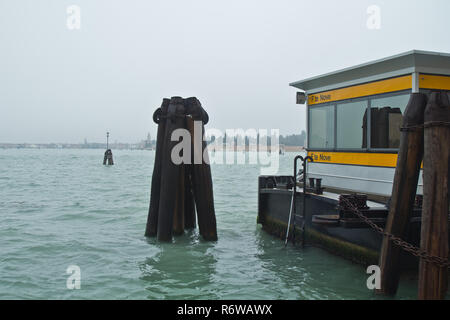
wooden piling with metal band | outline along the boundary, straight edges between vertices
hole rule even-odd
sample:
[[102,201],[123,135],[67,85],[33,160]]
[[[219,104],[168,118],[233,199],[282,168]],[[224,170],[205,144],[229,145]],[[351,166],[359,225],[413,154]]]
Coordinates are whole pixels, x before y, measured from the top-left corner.
[[[406,237],[409,221],[412,213],[417,187],[421,163],[423,158],[424,142],[422,125],[424,120],[424,112],[427,101],[426,95],[421,93],[413,93],[410,98],[403,117],[402,130],[401,134],[397,165],[395,173],[389,212],[385,229],[386,232],[402,238]],[[378,293],[393,295],[397,290],[400,276],[399,263],[400,254],[402,249],[385,236],[383,239],[379,264],[381,271],[381,288]]]
[[151,193],[149,209],[147,222],[145,236],[149,237],[153,237],[157,235],[158,217],[160,196],[161,174],[161,168],[163,147],[165,142],[165,132],[167,111],[170,99],[164,99],[160,108],[155,111],[153,117],[153,121],[158,124],[157,138],[156,143],[155,158],[151,186]]
[[[447,92],[433,92],[425,109],[424,130],[424,173],[423,177],[424,187],[424,192],[422,210],[421,243],[421,249],[429,255],[436,256],[448,262],[449,249],[448,242],[449,185],[450,142],[450,98]],[[448,279],[448,267],[429,262],[421,258],[419,266],[419,290],[418,295],[419,299],[444,299],[447,291]]]
[[184,127],[185,108],[181,97],[172,97],[169,104],[167,114],[167,118],[165,130],[165,142],[162,151],[161,177],[160,194],[158,217],[157,238],[161,241],[171,241],[173,233],[173,224],[177,201],[177,192],[182,164],[175,164],[171,158],[171,152],[173,148],[178,142],[176,141],[171,141],[172,133],[176,130]]
[[[214,241],[217,240],[217,231],[214,204],[212,180],[206,143],[203,139],[204,133],[204,126],[208,121],[208,115],[196,98],[189,98],[185,101],[192,118],[187,117],[187,127],[191,135],[192,146],[194,162],[192,165],[192,178],[193,192],[195,200],[199,230],[201,236],[206,240]],[[194,122],[197,121],[197,128]]]

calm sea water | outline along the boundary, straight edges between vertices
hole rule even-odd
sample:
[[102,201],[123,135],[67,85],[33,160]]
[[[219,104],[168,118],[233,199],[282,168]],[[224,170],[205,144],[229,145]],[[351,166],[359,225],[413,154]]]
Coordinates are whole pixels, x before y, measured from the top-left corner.
[[[303,249],[284,246],[283,242],[265,233],[256,223],[258,166],[244,165],[213,165],[212,170],[219,241],[213,243],[201,241],[196,231],[175,238],[173,243],[162,243],[144,237],[149,202],[151,177],[154,159],[154,151],[114,151],[115,166],[102,166],[103,150],[62,150],[0,149],[0,299],[380,299],[367,289],[365,268],[311,247]],[[81,290],[69,290],[66,286],[68,275],[66,270],[72,264],[81,268]],[[404,278],[396,298],[416,298],[416,279]],[[280,174],[291,174],[293,154],[287,153],[281,157]]]

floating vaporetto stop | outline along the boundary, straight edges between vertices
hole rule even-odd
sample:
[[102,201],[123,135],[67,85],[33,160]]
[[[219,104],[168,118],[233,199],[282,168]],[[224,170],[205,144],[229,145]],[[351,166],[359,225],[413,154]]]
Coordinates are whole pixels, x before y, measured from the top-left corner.
[[449,261],[449,230],[450,98],[450,54],[420,51],[412,51],[338,71],[289,84],[302,91],[297,93],[298,104],[306,102],[307,124],[307,155],[313,160],[308,162],[300,182],[296,171],[292,176],[259,176],[258,193],[258,221],[266,231],[282,238],[299,239],[356,262],[368,265],[378,265],[381,270],[381,288],[378,293],[392,294],[396,292],[401,272],[407,269],[419,270],[419,299],[443,299],[447,289]]
[[[182,235],[185,229],[195,229],[198,219],[199,232],[203,239],[210,241],[217,241],[217,233],[211,172],[206,148],[206,143],[203,139],[205,130],[204,125],[208,123],[208,115],[197,98],[193,97],[185,99],[177,96],[170,99],[164,99],[160,108],[155,111],[153,119],[158,125],[154,167],[151,185],[151,196],[145,235],[149,237],[156,237],[161,241],[171,241],[173,235]],[[174,131],[185,128],[189,134],[189,154],[180,154],[187,161],[175,162],[172,156],[174,149],[180,142],[172,139]],[[194,123],[201,125],[196,127]],[[185,153],[188,150],[180,150]]]

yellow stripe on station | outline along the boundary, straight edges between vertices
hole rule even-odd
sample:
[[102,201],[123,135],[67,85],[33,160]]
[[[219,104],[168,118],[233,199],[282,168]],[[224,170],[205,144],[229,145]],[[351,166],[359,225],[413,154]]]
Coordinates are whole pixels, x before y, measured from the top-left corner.
[[419,87],[423,89],[429,89],[446,90],[450,90],[450,78],[449,76],[445,76],[429,75],[420,74],[419,79]]
[[308,105],[312,105],[335,101],[343,100],[379,94],[404,90],[411,89],[412,87],[412,75],[408,75],[400,77],[363,84],[324,92],[315,94],[310,94],[308,97]]
[[321,163],[339,164],[352,165],[369,166],[380,167],[391,167],[395,168],[397,164],[397,153],[372,153],[364,152],[366,153],[343,152],[331,152],[309,151],[307,154],[313,158],[314,162]]

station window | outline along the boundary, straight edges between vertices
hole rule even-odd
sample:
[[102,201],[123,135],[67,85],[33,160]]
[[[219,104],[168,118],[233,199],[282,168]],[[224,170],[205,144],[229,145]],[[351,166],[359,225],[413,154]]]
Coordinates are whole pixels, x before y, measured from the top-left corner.
[[368,103],[366,99],[362,101],[355,101],[337,104],[337,148],[346,149],[360,149],[365,147],[365,138],[364,131],[366,119],[365,115]]
[[370,116],[371,128],[371,133],[370,140],[371,148],[384,148],[388,149],[395,148],[399,148],[400,142],[400,129],[402,122],[402,116],[405,110],[410,97],[410,93],[393,96],[374,99],[371,100],[371,112]]
[[309,143],[308,147],[311,148],[329,149],[334,148],[334,104],[329,106],[317,107],[311,107],[309,110]]

